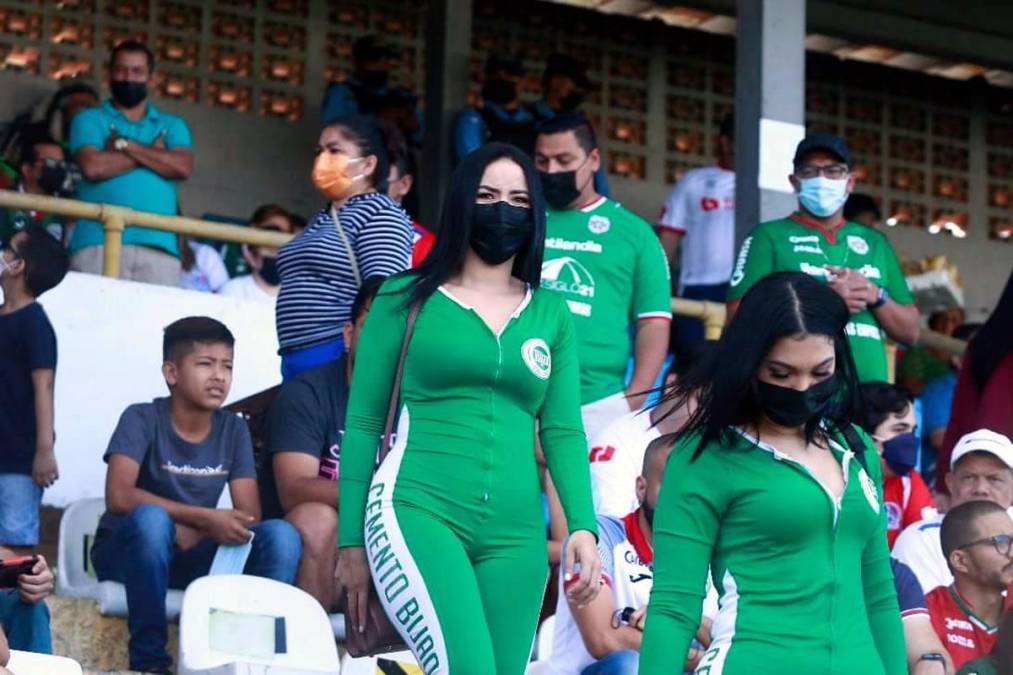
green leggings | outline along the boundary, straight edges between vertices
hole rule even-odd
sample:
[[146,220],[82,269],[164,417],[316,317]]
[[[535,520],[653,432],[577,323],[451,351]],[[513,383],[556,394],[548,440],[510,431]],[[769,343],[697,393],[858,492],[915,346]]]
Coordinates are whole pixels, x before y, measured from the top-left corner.
[[[392,483],[384,483],[382,466],[368,493],[365,520],[365,544],[373,579],[382,604],[426,675],[523,675],[529,657],[548,574],[546,540],[537,516],[531,525],[516,511],[457,508],[445,499],[429,498],[424,509],[413,499],[391,498]],[[459,517],[448,518],[446,513],[460,510]]]

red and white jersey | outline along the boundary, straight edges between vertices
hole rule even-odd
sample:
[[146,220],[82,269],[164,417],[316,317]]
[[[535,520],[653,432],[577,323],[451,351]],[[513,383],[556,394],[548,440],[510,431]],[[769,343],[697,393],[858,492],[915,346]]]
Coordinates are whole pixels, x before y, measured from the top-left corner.
[[648,444],[661,435],[658,429],[652,425],[650,411],[634,411],[623,415],[606,426],[596,437],[590,438],[591,445],[589,460],[594,508],[596,514],[621,517],[640,507],[635,488],[636,479],[641,473],[645,452]]
[[735,190],[735,172],[715,166],[691,169],[675,184],[666,202],[657,226],[675,230],[683,234],[680,279],[681,286],[721,284],[728,282],[732,272],[735,250],[735,220],[734,216]]
[[887,513],[887,534],[889,547],[893,548],[894,542],[903,530],[910,525],[936,516],[937,512],[931,492],[918,472],[913,470],[908,476],[893,476],[885,478],[883,487],[884,501]]
[[965,663],[990,653],[996,640],[998,632],[998,626],[990,626],[976,616],[953,586],[941,586],[926,595],[927,606],[934,630],[953,659],[955,669],[959,670]]

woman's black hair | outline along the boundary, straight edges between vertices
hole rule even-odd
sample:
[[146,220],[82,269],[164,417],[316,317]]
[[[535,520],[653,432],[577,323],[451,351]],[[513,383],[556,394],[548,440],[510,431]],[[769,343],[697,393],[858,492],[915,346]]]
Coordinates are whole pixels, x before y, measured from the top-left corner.
[[993,312],[969,343],[967,350],[970,356],[970,367],[972,379],[980,393],[984,390],[993,372],[1013,349],[1013,272],[1012,270],[1005,287]]
[[[715,347],[700,364],[681,377],[663,400],[677,399],[677,408],[686,404],[692,395],[696,394],[698,405],[680,434],[699,434],[700,440],[694,452],[694,458],[710,443],[732,444],[735,427],[756,427],[763,415],[758,393],[757,375],[767,354],[779,338],[800,335],[822,335],[833,339],[836,365],[834,376],[840,385],[830,409],[822,419],[832,429],[845,430],[856,409],[860,398],[856,369],[845,331],[851,314],[841,297],[826,284],[799,272],[779,272],[763,278],[745,294],[736,312]],[[807,422],[804,431],[807,443],[817,438],[825,442],[825,432],[818,417]]]
[[891,415],[900,415],[905,414],[912,404],[911,396],[905,389],[897,385],[882,381],[861,383],[860,389],[862,400],[862,405],[853,421],[864,429],[867,433],[871,434]]
[[414,272],[417,280],[406,304],[423,303],[448,279],[460,270],[470,244],[471,226],[477,192],[486,167],[498,159],[508,159],[518,164],[524,173],[534,225],[531,238],[515,256],[512,275],[537,289],[540,284],[545,234],[545,204],[540,182],[531,159],[525,153],[513,146],[502,143],[493,142],[484,145],[465,157],[453,172],[443,204],[440,225],[433,249],[423,262]]
[[379,192],[386,193],[389,171],[389,160],[384,137],[376,122],[370,117],[362,115],[350,115],[341,117],[326,125],[326,128],[336,127],[356,145],[363,157],[371,155],[375,156],[377,160],[374,171],[367,176],[367,180],[374,189]]

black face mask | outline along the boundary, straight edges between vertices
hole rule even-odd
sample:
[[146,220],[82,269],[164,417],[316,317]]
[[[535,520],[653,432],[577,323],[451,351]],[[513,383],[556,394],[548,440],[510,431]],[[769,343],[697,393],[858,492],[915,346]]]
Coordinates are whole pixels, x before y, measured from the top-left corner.
[[389,77],[389,73],[384,70],[368,70],[360,73],[358,76],[359,81],[365,86],[372,89],[381,89],[387,85]]
[[573,112],[584,102],[584,95],[578,91],[573,91],[562,99],[560,103],[561,107],[561,112]]
[[111,81],[110,86],[112,97],[116,103],[124,107],[129,108],[135,107],[147,98],[147,86],[145,82],[123,81]]
[[498,78],[491,78],[486,80],[482,90],[482,98],[487,101],[500,105],[504,105],[516,100],[518,95],[516,86],[512,81]]
[[545,198],[549,205],[555,209],[560,210],[565,209],[581,195],[576,183],[576,170],[550,173],[539,171],[539,177],[542,185]]
[[760,404],[767,417],[775,423],[785,427],[795,428],[803,425],[813,418],[822,415],[828,407],[838,389],[836,378],[831,377],[802,391],[761,381],[757,383]]
[[72,190],[72,188],[68,190],[68,170],[65,162],[51,159],[45,159],[38,180],[39,186],[45,194],[57,196],[69,194]]
[[280,274],[277,265],[277,258],[272,256],[262,258],[262,262],[259,274],[266,283],[272,286],[278,286],[280,283]]
[[518,253],[522,247],[530,241],[534,227],[533,215],[531,209],[511,205],[502,201],[489,204],[474,204],[470,241],[470,246],[483,261],[490,265],[502,264]]

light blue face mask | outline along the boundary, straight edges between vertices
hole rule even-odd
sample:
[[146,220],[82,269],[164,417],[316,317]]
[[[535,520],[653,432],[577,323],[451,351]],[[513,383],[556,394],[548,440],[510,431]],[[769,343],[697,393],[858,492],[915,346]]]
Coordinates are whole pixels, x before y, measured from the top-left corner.
[[801,205],[808,211],[818,217],[828,217],[842,208],[848,197],[847,186],[847,178],[834,180],[821,176],[810,178],[802,179],[798,196]]

